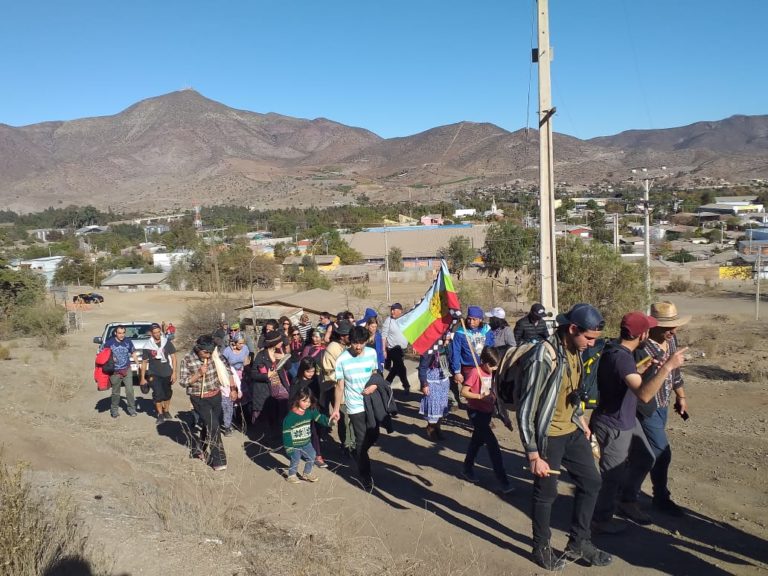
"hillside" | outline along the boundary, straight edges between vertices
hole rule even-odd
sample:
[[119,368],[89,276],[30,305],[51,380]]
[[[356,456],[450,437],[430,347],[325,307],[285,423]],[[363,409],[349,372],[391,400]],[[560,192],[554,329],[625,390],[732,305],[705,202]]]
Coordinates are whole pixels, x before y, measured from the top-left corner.
[[[403,138],[384,139],[371,132],[320,118],[311,120],[232,109],[189,89],[143,100],[116,115],[14,127],[0,124],[0,199],[10,210],[29,211],[51,206],[91,203],[101,208],[173,210],[198,202],[205,204],[232,202],[261,206],[328,204],[353,201],[362,192],[374,201],[406,199],[415,186],[424,198],[444,198],[452,192],[508,182],[535,183],[538,177],[538,133],[533,130],[507,131],[492,124],[464,122],[438,127]],[[633,166],[665,164],[683,179],[693,174],[737,181],[768,176],[768,116],[736,116],[717,122],[702,122],[679,128],[627,132],[586,141],[561,134],[555,136],[556,178],[577,185],[586,185],[606,179],[621,180]]]

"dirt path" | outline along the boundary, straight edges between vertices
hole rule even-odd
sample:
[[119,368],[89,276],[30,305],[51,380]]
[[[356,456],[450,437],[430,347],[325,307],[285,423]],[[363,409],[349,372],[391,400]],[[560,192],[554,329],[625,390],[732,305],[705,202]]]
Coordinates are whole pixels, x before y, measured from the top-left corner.
[[[495,493],[488,458],[481,454],[480,486],[471,485],[457,478],[468,436],[464,414],[455,412],[449,419],[445,441],[436,446],[425,440],[415,393],[403,404],[392,435],[384,434],[371,452],[377,488],[370,495],[359,488],[348,464],[333,449],[327,453],[333,468],[321,471],[319,484],[287,485],[280,473],[288,461],[274,445],[258,435],[246,436],[238,432],[225,440],[230,467],[220,475],[187,458],[183,427],[178,421],[156,429],[149,398],[142,400],[139,418],[110,419],[105,393],[97,393],[91,377],[95,347],[90,341],[109,320],[180,320],[187,305],[186,296],[172,293],[108,294],[106,304],[85,314],[85,330],[68,337],[69,346],[57,353],[40,350],[34,340],[16,342],[11,361],[0,363],[0,391],[4,393],[0,439],[9,457],[29,461],[37,484],[50,488],[68,485],[92,531],[92,538],[114,558],[115,574],[148,575],[245,574],[240,561],[243,551],[227,549],[216,541],[220,519],[203,517],[199,490],[203,486],[216,488],[204,496],[211,502],[234,503],[249,515],[345,542],[359,550],[368,549],[372,567],[410,557],[445,574],[532,574],[541,572],[526,558],[530,548],[530,479],[524,470],[517,435],[496,426],[504,452],[505,465],[518,490],[503,499]],[[624,537],[595,539],[618,558],[606,574],[765,574],[768,569],[768,483],[765,479],[768,346],[764,339],[765,325],[748,322],[749,311],[734,311],[733,299],[683,299],[679,307],[699,314],[683,337],[693,348],[710,351],[685,369],[693,417],[686,423],[673,418],[670,435],[674,452],[671,485],[676,500],[690,511],[687,517],[673,520],[656,515],[657,524],[647,527],[632,526]],[[564,546],[573,487],[565,480],[553,519],[555,548]],[[174,411],[187,409],[185,398],[178,391],[173,402]],[[595,573],[578,565],[568,565],[568,574]]]

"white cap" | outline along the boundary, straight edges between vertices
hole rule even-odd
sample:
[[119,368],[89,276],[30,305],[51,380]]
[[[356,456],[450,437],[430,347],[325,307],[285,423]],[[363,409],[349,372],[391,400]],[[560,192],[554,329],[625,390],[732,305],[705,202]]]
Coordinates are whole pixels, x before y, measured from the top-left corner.
[[494,317],[498,319],[505,319],[506,315],[505,311],[503,308],[499,307],[495,307],[489,312],[485,313],[485,316],[491,318],[489,317]]

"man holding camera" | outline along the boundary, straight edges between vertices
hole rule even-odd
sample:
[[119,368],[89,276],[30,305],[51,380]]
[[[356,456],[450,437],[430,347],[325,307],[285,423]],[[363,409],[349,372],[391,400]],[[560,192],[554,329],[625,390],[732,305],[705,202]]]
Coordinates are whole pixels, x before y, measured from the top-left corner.
[[[675,395],[674,411],[684,420],[688,419],[687,397],[681,372],[678,367],[668,373],[650,405],[648,410],[639,411],[640,423],[655,456],[655,462],[650,472],[653,488],[653,507],[660,511],[673,516],[680,516],[684,514],[682,508],[672,501],[668,487],[668,471],[671,461],[671,451],[668,439],[665,431],[672,391]],[[678,353],[677,329],[691,321],[691,315],[680,315],[675,305],[670,302],[656,302],[651,307],[651,316],[655,318],[658,325],[650,330],[649,338],[643,343],[644,352],[658,361],[644,375],[644,379],[655,376],[656,369]],[[633,483],[639,487],[645,478],[645,473]]]
[[[600,469],[602,485],[595,508],[592,526],[593,532],[610,534],[621,532],[626,526],[614,522],[613,517],[616,507],[615,501],[618,493],[620,501],[617,509],[621,515],[641,525],[651,524],[651,517],[640,508],[637,501],[642,479],[653,466],[655,457],[636,414],[639,400],[644,403],[651,400],[671,373],[682,365],[684,350],[679,350],[660,365],[652,379],[645,379],[640,375],[658,361],[648,356],[637,362],[634,353],[648,337],[649,331],[657,326],[657,319],[635,310],[622,317],[619,342],[608,344],[602,354],[597,374],[600,402],[592,417],[590,426],[600,446]],[[626,470],[628,458],[630,470]]]

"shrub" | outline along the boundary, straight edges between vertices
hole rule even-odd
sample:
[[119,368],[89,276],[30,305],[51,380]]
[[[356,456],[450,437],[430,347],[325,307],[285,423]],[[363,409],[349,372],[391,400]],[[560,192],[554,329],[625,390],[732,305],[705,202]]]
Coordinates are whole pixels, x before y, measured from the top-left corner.
[[38,576],[44,574],[62,574],[85,573],[96,575],[109,573],[104,568],[102,559],[95,563],[88,557],[86,546],[86,535],[77,522],[76,507],[66,495],[60,493],[52,502],[35,492],[24,476],[24,467],[20,465],[11,468],[5,462],[0,451],[0,576]]
[[41,347],[56,350],[65,346],[65,341],[62,335],[66,333],[66,313],[62,307],[47,302],[36,306],[22,306],[13,310],[10,317],[12,327],[12,331],[15,336],[35,337],[40,339]]
[[179,326],[174,345],[181,354],[185,353],[199,336],[205,334],[210,334],[216,330],[223,316],[230,323],[239,319],[239,315],[235,308],[242,305],[242,300],[223,297],[212,296],[209,298],[197,300],[189,305]]
[[676,277],[670,281],[665,290],[670,293],[674,293],[687,292],[691,290],[692,286],[691,282],[687,281],[680,277]]
[[0,360],[9,360],[10,358],[10,349],[7,347],[0,345]]

